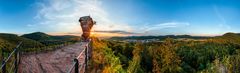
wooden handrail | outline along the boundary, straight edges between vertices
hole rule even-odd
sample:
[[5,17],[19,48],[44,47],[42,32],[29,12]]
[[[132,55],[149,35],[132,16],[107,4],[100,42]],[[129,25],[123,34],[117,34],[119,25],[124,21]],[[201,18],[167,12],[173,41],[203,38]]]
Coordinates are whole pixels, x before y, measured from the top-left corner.
[[[2,69],[2,73],[6,73],[6,65],[9,60],[12,56],[14,53],[15,57],[14,64],[13,64],[11,68],[10,66],[11,70],[14,66],[14,73],[17,73],[18,69],[18,65],[20,60],[19,61],[20,57],[19,59],[20,56],[19,51],[18,47],[19,48],[22,43],[21,41],[16,47],[5,60],[4,58],[1,66],[0,69],[1,71]],[[3,57],[4,57],[4,56],[3,55]]]
[[[78,55],[79,56],[73,59],[73,64],[70,66],[70,68],[68,69],[67,73],[71,73],[73,71],[73,67],[75,71],[74,73],[79,73],[79,71],[81,71],[82,70],[83,66],[86,66],[84,67],[86,72],[87,71],[87,62],[88,62],[88,49],[89,49],[89,44],[91,40],[87,42],[87,44],[85,45],[85,48],[80,52],[80,54]],[[83,63],[79,64],[79,59],[83,55],[83,52],[85,52],[85,61]],[[79,66],[80,65],[80,66]],[[80,67],[80,68],[79,68]]]

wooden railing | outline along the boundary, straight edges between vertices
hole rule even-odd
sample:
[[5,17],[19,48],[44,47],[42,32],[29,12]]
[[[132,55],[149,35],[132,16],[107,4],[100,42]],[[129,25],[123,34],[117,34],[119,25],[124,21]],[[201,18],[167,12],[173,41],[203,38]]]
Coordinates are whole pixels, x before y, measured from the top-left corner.
[[[81,72],[86,73],[88,67],[86,66],[88,66],[89,54],[90,44],[91,40],[87,42],[88,43],[84,45],[84,49],[82,50],[78,56],[79,57],[77,57],[73,59],[73,63],[68,70],[67,73],[73,73],[73,69],[74,71],[74,73],[80,73]],[[85,58],[83,63],[80,63],[79,60],[82,55],[83,57],[83,53],[85,52],[85,57],[83,58]]]
[[[2,56],[3,58],[2,61],[3,59],[0,69],[1,70],[0,73],[17,73],[18,71],[18,66],[20,62],[20,52],[19,47],[22,43],[21,41],[16,47],[10,54],[7,58],[4,58],[4,53],[2,48]],[[12,66],[8,67],[9,68],[7,71],[7,64],[9,63],[11,64],[8,64]],[[10,61],[10,60],[13,56],[14,57],[13,60],[12,64]]]
[[[23,43],[21,42],[20,42],[9,55],[5,58],[3,57],[5,56],[3,52],[2,51],[2,63],[0,69],[0,73],[18,73],[18,68],[20,61],[20,51],[19,46]],[[74,73],[72,72],[77,73],[83,72],[85,73],[87,71],[88,65],[89,56],[90,42],[91,40],[85,43],[87,44],[84,45],[84,49],[81,51],[77,57],[73,59],[73,63],[69,68],[67,71],[67,73]],[[83,62],[79,62],[81,55],[82,57],[85,53],[84,60]],[[3,51],[3,49],[1,50]],[[14,62],[11,62],[12,61]],[[7,67],[8,66],[10,67]]]

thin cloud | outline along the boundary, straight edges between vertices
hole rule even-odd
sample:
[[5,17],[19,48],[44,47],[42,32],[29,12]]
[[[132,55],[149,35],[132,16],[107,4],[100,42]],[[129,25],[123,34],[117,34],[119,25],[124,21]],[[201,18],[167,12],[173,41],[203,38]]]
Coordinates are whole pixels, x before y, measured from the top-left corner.
[[93,32],[107,33],[113,33],[126,34],[138,34],[136,33],[126,31],[118,30],[108,31],[104,31],[98,30]]
[[[102,6],[102,2],[98,0],[52,0],[48,1],[48,0],[44,2],[39,2],[35,4],[39,7],[39,9],[37,15],[33,18],[40,21],[35,24],[39,31],[43,29],[47,31],[54,32],[80,32],[81,30],[80,24],[78,21],[79,17],[84,16],[90,15],[97,23],[98,24],[93,27],[93,30],[104,30],[102,29],[109,30],[124,30],[131,31],[132,28],[127,24],[125,23],[118,23],[114,22],[109,18],[109,14]],[[33,26],[28,26],[31,27],[35,27]]]
[[143,28],[146,28],[145,31],[156,30],[157,28],[157,30],[161,29],[170,28],[175,28],[187,26],[191,25],[187,22],[165,22],[167,23],[162,23],[151,26],[147,26]]
[[219,19],[225,24],[226,24],[226,20],[225,19],[220,13],[216,5],[213,6],[213,7],[216,14]]
[[219,27],[224,28],[230,29],[232,28],[228,25],[227,24],[226,20],[225,19],[219,11],[217,6],[215,4],[213,7],[215,13],[222,23],[223,24],[218,24]]

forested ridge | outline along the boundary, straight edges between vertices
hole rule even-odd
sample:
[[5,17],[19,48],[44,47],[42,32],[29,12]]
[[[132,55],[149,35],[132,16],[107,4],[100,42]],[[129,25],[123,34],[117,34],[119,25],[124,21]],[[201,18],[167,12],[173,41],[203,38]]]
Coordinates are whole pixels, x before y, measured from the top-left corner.
[[221,72],[236,73],[240,73],[240,35],[235,33],[227,33],[222,36],[212,37],[199,41],[197,40],[186,41],[184,40],[176,40],[172,38],[167,38],[162,42],[128,42],[124,41],[106,40],[101,40],[93,37],[92,47],[93,45],[93,56],[91,60],[91,64],[89,68],[94,72],[113,73],[170,73],[217,73]]
[[22,43],[22,45],[20,47],[22,51],[27,52],[31,52],[31,51],[33,52],[45,50],[53,50],[49,48],[53,48],[56,47],[60,45],[74,43],[80,40],[80,37],[76,36],[67,36],[69,35],[63,36],[54,36],[50,35],[40,32],[33,32],[35,33],[25,34],[21,36],[15,35],[17,34],[4,33],[0,33],[0,48],[3,49],[5,50],[3,51],[8,51],[10,52],[14,47],[15,49],[16,45],[20,43],[21,41]]
[[176,39],[182,38],[195,39],[206,39],[211,37],[207,36],[198,36],[184,35],[164,35],[160,36],[134,36],[120,37],[113,37],[109,39],[114,40],[141,40],[152,39],[156,39],[163,40],[167,38],[171,38]]

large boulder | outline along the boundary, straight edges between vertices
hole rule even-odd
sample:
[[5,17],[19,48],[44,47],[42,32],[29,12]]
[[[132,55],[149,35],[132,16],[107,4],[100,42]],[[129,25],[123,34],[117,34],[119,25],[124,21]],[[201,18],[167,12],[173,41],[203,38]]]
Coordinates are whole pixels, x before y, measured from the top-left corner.
[[84,17],[80,17],[79,21],[82,28],[83,33],[82,36],[84,40],[87,40],[89,38],[91,30],[93,26],[96,22],[92,20],[93,19],[89,16],[82,16]]

